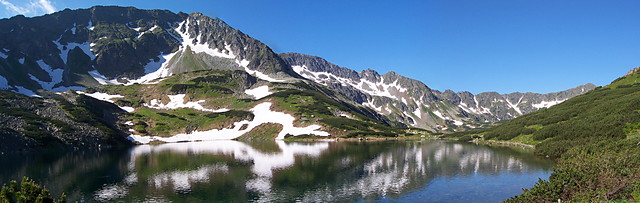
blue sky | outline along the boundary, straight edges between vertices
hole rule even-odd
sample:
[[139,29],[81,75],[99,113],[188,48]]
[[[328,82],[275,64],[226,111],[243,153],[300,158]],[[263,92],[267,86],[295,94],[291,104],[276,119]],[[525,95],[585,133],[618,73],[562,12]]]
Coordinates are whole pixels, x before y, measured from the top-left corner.
[[545,93],[559,91],[589,82],[599,85],[605,85],[640,64],[640,0],[484,0],[392,1],[358,0],[350,1],[250,0],[169,1],[161,0],[150,1],[134,0],[0,0],[0,17],[5,18],[21,13],[30,16],[40,15],[65,8],[86,8],[95,5],[110,5],[133,6],[146,9],[168,9],[175,12],[200,12],[213,17],[219,17],[232,26],[267,44],[279,53],[296,52],[320,56],[335,64],[357,70],[371,68],[382,74],[391,71],[422,81],[431,88],[440,90],[469,91],[473,93],[492,91],[507,93],[518,91]]

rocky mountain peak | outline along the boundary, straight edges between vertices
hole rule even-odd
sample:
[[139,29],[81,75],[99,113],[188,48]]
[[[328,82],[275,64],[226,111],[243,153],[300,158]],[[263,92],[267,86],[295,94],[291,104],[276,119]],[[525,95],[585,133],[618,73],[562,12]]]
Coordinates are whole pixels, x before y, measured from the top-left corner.
[[146,83],[158,78],[166,77],[177,73],[208,69],[243,70],[264,80],[273,81],[284,81],[295,78],[301,78],[298,74],[265,44],[231,27],[221,20],[198,13],[186,14],[181,12],[177,14],[167,10],[143,10],[132,7],[96,6],[86,9],[71,10],[67,9],[51,14],[31,18],[21,17],[0,20],[0,76],[8,82],[1,88],[28,93],[42,89],[52,91],[62,91],[70,89],[79,89],[106,84]]
[[628,76],[632,75],[639,72],[640,71],[640,67],[635,67],[637,68],[634,68],[628,72],[624,75],[625,77]]

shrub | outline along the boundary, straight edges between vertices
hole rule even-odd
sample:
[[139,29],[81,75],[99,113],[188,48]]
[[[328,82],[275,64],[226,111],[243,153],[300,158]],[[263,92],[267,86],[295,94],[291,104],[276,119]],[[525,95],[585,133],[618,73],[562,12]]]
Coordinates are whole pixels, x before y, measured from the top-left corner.
[[25,177],[22,180],[19,186],[16,181],[11,181],[8,186],[5,184],[2,188],[0,192],[0,202],[7,203],[22,203],[39,202],[43,203],[54,202],[66,202],[66,197],[63,193],[58,200],[54,199],[46,188],[42,187],[29,178]]

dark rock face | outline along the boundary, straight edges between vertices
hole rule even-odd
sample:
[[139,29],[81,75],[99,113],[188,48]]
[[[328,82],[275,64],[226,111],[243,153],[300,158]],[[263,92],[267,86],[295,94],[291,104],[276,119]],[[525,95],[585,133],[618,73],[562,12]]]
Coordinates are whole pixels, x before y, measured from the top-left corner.
[[67,98],[59,97],[55,99],[30,98],[26,96],[6,91],[0,91],[0,143],[0,152],[6,153],[13,152],[30,151],[47,148],[103,148],[133,144],[124,138],[126,133],[120,130],[116,123],[118,114],[123,113],[121,109],[112,104],[81,95],[70,96]]
[[[167,10],[143,10],[129,7],[97,6],[88,9],[66,10],[47,15],[31,18],[20,16],[0,20],[0,76],[7,80],[8,85],[0,84],[0,88],[18,91],[19,86],[34,91],[42,89],[63,91],[67,89],[98,86],[105,83],[95,77],[111,80],[116,79],[122,83],[139,78],[156,70],[162,65],[167,66],[170,71],[160,77],[182,72],[206,69],[224,69],[257,71],[274,79],[302,78],[266,45],[231,27],[219,19],[207,17],[199,13],[188,14],[182,13],[173,13]],[[62,79],[55,77],[61,69],[64,73]],[[54,83],[50,88],[42,82]]]
[[287,53],[279,55],[300,75],[342,93],[355,102],[365,105],[394,120],[413,126],[436,130],[458,130],[468,128],[472,128],[499,121],[507,120],[545,108],[596,88],[594,84],[586,84],[561,92],[545,94],[523,93],[500,94],[496,92],[487,92],[474,95],[469,92],[455,92],[448,90],[441,92],[431,89],[422,82],[405,77],[393,72],[382,75],[370,69],[359,72],[333,64],[319,57],[293,53]]

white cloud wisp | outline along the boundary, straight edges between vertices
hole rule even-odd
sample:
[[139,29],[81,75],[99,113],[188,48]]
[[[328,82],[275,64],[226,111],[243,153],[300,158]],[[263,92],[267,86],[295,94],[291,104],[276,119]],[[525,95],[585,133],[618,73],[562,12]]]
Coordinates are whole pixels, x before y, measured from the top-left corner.
[[34,0],[27,2],[22,5],[17,5],[7,0],[0,0],[0,4],[3,6],[6,11],[4,14],[8,16],[21,15],[29,16],[33,16],[53,13],[58,10],[52,5],[51,1],[47,0]]

